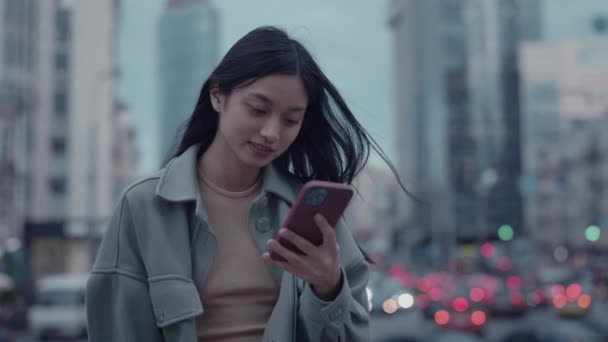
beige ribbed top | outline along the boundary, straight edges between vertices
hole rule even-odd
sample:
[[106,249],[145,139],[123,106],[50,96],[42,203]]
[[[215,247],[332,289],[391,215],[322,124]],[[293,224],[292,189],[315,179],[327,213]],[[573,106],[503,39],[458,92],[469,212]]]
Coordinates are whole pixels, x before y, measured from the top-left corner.
[[236,342],[261,341],[266,324],[278,297],[279,288],[271,273],[269,265],[263,260],[261,252],[252,236],[248,221],[249,208],[254,199],[260,192],[260,181],[251,188],[239,193],[229,192],[217,187],[204,177],[200,183],[202,199],[208,214],[208,221],[213,228],[217,239],[217,253],[204,287],[199,291],[205,312],[197,318],[198,340],[208,342]]

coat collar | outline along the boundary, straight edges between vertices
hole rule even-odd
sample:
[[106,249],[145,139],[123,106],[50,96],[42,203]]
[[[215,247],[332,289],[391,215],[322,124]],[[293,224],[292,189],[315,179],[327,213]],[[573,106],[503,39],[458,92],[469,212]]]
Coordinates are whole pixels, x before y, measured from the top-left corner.
[[[180,202],[197,201],[198,197],[198,183],[196,169],[199,145],[193,145],[182,154],[172,159],[161,172],[159,182],[156,189],[156,194],[168,201],[175,202]],[[292,205],[295,199],[300,183],[296,178],[287,176],[282,173],[271,163],[263,169],[263,193],[270,193],[277,196]]]

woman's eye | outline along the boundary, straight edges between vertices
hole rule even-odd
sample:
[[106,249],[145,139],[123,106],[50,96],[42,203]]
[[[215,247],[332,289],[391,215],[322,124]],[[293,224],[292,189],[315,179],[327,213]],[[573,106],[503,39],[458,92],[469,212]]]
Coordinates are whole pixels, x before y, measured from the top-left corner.
[[288,126],[294,126],[298,124],[299,124],[299,120],[287,119],[286,122]]
[[250,106],[251,111],[256,114],[259,115],[263,115],[267,113],[267,111],[263,109]]

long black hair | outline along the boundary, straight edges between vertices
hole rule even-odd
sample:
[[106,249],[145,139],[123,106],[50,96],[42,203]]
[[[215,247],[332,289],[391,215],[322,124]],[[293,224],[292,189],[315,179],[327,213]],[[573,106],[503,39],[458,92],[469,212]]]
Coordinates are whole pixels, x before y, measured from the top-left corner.
[[[234,89],[250,84],[256,80],[273,74],[298,75],[304,83],[309,99],[299,134],[286,152],[273,161],[279,171],[296,177],[303,182],[313,179],[331,181],[350,184],[367,163],[372,148],[384,160],[394,174],[403,190],[408,194],[394,166],[377,143],[361,125],[348,107],[338,91],[321,70],[313,57],[301,43],[289,37],[285,31],[276,27],[264,26],[255,29],[244,36],[233,45],[203,85],[193,113],[185,126],[177,151],[171,153],[165,163],[170,159],[180,155],[196,143],[200,145],[199,155],[203,154],[212,143],[218,128],[218,113],[213,109],[210,98],[211,87],[216,87],[228,98]],[[362,249],[367,261],[373,262]]]
[[210,94],[211,87],[217,87],[221,93],[228,97],[234,89],[251,83],[260,78],[274,74],[295,75],[300,76],[305,86],[309,99],[299,134],[286,152],[274,161],[275,166],[283,173],[290,174],[304,182],[313,179],[324,180],[351,184],[356,175],[362,170],[369,158],[371,148],[381,156],[396,176],[403,190],[407,192],[398,176],[396,169],[376,142],[357,120],[338,91],[322,71],[312,56],[300,42],[289,37],[284,30],[269,26],[264,26],[255,29],[237,41],[227,53],[203,85],[193,113],[187,122],[177,149],[168,159],[178,156],[195,144],[200,144],[200,155],[211,145],[218,128],[218,114],[211,105]]

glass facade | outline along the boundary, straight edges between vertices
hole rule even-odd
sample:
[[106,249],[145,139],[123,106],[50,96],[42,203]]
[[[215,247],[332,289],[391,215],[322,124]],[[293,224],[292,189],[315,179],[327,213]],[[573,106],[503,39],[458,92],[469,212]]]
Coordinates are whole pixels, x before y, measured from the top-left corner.
[[161,110],[160,127],[160,137],[161,141],[160,160],[165,160],[169,151],[178,143],[177,133],[192,113],[198,97],[201,86],[218,61],[218,13],[207,1],[190,1],[183,4],[178,4],[168,7],[160,21],[159,44],[159,73],[160,77],[159,88]]

